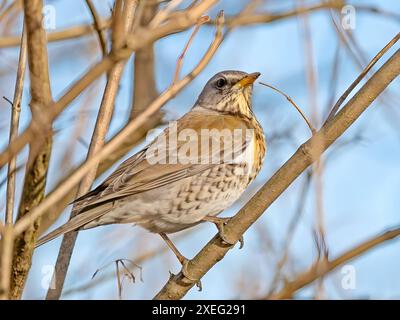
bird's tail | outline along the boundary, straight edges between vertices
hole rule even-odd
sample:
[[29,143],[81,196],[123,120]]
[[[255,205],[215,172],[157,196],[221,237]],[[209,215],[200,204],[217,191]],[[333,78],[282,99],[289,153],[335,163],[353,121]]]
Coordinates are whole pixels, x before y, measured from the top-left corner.
[[63,225],[54,230],[41,238],[36,242],[35,247],[36,248],[64,234],[73,231],[81,229],[87,224],[94,220],[98,219],[100,217],[110,211],[112,205],[110,203],[99,206],[80,213],[72,218],[67,222]]

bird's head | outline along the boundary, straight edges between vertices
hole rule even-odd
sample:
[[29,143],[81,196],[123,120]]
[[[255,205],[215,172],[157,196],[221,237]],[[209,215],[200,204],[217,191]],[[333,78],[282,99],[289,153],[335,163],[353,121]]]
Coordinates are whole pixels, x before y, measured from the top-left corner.
[[252,89],[254,81],[260,76],[260,72],[250,73],[250,74],[240,71],[233,71],[229,70],[220,72],[213,76],[207,83],[203,89],[195,105],[204,108],[220,112],[227,113],[250,115],[252,114],[251,105],[251,101]]

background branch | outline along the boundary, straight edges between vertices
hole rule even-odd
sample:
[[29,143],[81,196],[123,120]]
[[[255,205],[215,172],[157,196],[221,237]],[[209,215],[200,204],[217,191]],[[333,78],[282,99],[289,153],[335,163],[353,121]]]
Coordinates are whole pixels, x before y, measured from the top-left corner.
[[292,298],[295,292],[330,272],[339,266],[359,256],[373,248],[386,242],[394,239],[400,235],[400,228],[394,228],[394,229],[387,231],[376,236],[367,241],[366,241],[347,251],[333,260],[323,259],[316,262],[309,270],[299,274],[294,280],[287,282],[285,286],[277,293],[266,296],[266,299],[288,299]]

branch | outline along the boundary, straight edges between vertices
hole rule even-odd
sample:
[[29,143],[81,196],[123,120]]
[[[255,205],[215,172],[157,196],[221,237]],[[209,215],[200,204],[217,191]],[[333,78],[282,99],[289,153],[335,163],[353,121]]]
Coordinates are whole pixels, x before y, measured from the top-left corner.
[[[14,210],[15,194],[16,157],[9,162],[7,174],[7,187],[6,212],[4,232],[2,232],[1,244],[0,269],[0,299],[8,299],[9,295],[11,270],[13,254],[13,248],[12,227],[14,219],[13,210]],[[21,103],[27,58],[27,47],[26,30],[24,25],[21,37],[22,37],[19,54],[19,60],[14,95],[13,101],[11,105],[12,109],[9,141],[11,141],[17,136],[18,132]]]
[[362,71],[360,74],[352,84],[346,90],[338,100],[332,108],[326,120],[326,122],[330,120],[331,120],[338,110],[343,102],[344,102],[351,92],[360,82],[368,73],[372,68],[387,51],[400,39],[400,31],[370,62]]
[[102,24],[101,20],[93,3],[92,0],[86,0],[86,3],[92,15],[93,19],[93,25],[97,33],[99,40],[100,46],[102,50],[103,57],[107,55],[107,39],[106,34],[104,28],[102,28]]
[[[17,74],[13,101],[11,106],[12,110],[9,141],[13,141],[18,134],[19,122],[21,108],[21,104],[25,74],[26,65],[27,59],[27,49],[26,30],[24,25],[22,33],[22,39],[19,54],[19,61],[17,70]],[[6,224],[13,224],[13,212],[15,197],[15,185],[16,163],[16,159],[15,157],[10,160],[8,167],[7,177],[7,192],[6,215]]]
[[[97,27],[93,24],[83,25],[74,26],[63,30],[56,31],[48,33],[48,42],[64,41],[67,40],[78,38],[89,35],[91,35],[98,30],[96,29],[105,30],[111,27],[111,19],[105,19],[101,21],[101,25]],[[4,37],[0,38],[0,48],[4,48],[18,46],[20,43],[20,38],[12,36],[13,37]]]
[[[299,8],[295,10],[290,10],[285,12],[271,13],[259,13],[245,16],[239,19],[239,16],[231,16],[226,18],[226,23],[229,28],[237,26],[244,26],[256,24],[264,24],[278,21],[306,13],[317,12],[321,10],[332,9],[339,9],[343,7],[343,1],[339,0],[332,0],[324,3],[308,6],[310,7]],[[76,26],[57,31],[51,32],[48,35],[48,42],[54,42],[61,41],[83,37],[97,32],[96,27],[92,24],[88,25],[84,25]],[[400,20],[400,15],[392,12],[384,11],[377,7],[361,5],[353,5],[357,10],[380,15],[386,17],[392,18],[398,21]],[[0,48],[14,47],[20,45],[20,38],[12,36],[10,37],[4,37],[0,38]],[[101,25],[100,30],[108,29],[111,25],[110,20],[103,18],[100,24]],[[150,5],[157,4],[157,2],[149,3]]]
[[295,280],[286,283],[283,289],[277,293],[267,296],[266,299],[290,299],[296,291],[302,288],[332,271],[339,266],[357,257],[383,243],[387,241],[392,240],[399,236],[400,236],[400,228],[396,228],[380,234],[370,239],[347,251],[335,259],[331,260],[323,259],[316,262],[309,270],[304,272],[297,276]]
[[[158,94],[155,78],[154,44],[152,43],[147,46],[140,49],[135,52],[133,68],[134,75],[133,84],[133,96],[130,114],[130,119],[134,119],[139,114],[153,101],[157,98]],[[141,10],[143,10],[141,15],[138,14],[138,19],[135,23],[141,28],[146,27],[153,18],[156,13],[158,6],[156,5],[151,6],[147,6]],[[161,121],[163,115],[160,111],[155,117],[154,125],[157,126]],[[144,5],[144,2],[141,2],[140,4]]]
[[[293,181],[313,163],[329,146],[349,128],[377,97],[400,73],[400,50],[398,50],[366,83],[331,121],[324,125],[315,135],[297,149],[295,153],[264,185],[256,194],[226,225],[224,229],[224,236],[231,242],[237,242],[245,232],[265,211],[290,185]],[[185,272],[191,279],[201,279],[217,262],[221,260],[232,247],[225,244],[217,233],[208,243],[187,265]],[[182,273],[172,276],[161,290],[154,299],[180,299],[192,288],[196,281],[189,280]]]
[[51,131],[49,127],[54,119],[84,90],[95,80],[105,72],[107,72],[117,63],[128,59],[132,52],[136,51],[165,36],[185,30],[195,24],[205,11],[214,5],[219,0],[203,0],[200,4],[180,13],[176,19],[170,20],[161,25],[155,29],[140,29],[129,36],[126,40],[126,46],[118,50],[113,51],[106,57],[94,66],[65,93],[57,102],[48,104],[47,112],[39,117],[33,117],[28,128],[11,143],[5,151],[0,154],[0,168],[6,163],[28,143],[34,140],[40,141],[50,134]]
[[[109,75],[100,107],[96,123],[87,155],[87,159],[91,159],[104,145],[105,139],[110,123],[114,109],[115,101],[118,91],[121,78],[125,63],[121,61],[114,66]],[[68,268],[77,236],[77,232],[72,232],[65,235],[63,239],[57,260],[54,273],[55,283],[54,289],[49,288],[46,299],[51,300],[57,300],[60,298]],[[118,33],[118,37],[123,36],[128,33],[133,21],[136,0],[126,0],[125,6],[122,6],[122,1],[117,1],[115,16],[116,20],[121,19],[123,29],[121,34],[118,26],[112,31]],[[77,194],[78,198],[89,191],[95,179],[99,162],[94,164],[80,183]],[[78,214],[74,205],[70,217],[71,219]]]
[[232,17],[228,17],[226,23],[229,28],[239,26],[243,26],[257,24],[262,24],[269,23],[280,20],[297,16],[316,11],[328,9],[341,9],[344,5],[344,0],[329,0],[327,1],[323,1],[320,3],[308,6],[303,6],[295,8],[295,9],[279,13],[252,13],[252,14],[236,16]]
[[[32,117],[40,117],[48,111],[47,107],[52,103],[48,64],[46,33],[42,26],[42,12],[43,4],[41,0],[24,0],[24,14],[27,37],[28,58],[30,74],[31,109]],[[52,137],[47,137],[42,145],[38,147],[33,144],[30,144],[29,157],[19,209],[17,221],[22,219],[30,213],[32,209],[38,205],[44,197],[47,173],[52,144]],[[17,299],[21,297],[22,293],[31,263],[32,255],[37,235],[37,231],[40,221],[34,218],[24,231],[15,239],[14,248],[15,246],[12,267],[12,276],[10,286],[10,299]]]

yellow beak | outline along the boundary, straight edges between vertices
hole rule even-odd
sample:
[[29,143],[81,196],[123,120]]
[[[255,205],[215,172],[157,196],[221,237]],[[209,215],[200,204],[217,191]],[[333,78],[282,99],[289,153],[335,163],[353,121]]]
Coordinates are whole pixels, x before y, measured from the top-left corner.
[[260,73],[259,72],[255,72],[250,74],[249,74],[245,76],[245,77],[238,81],[237,85],[238,85],[243,88],[253,84],[255,81],[260,75]]

